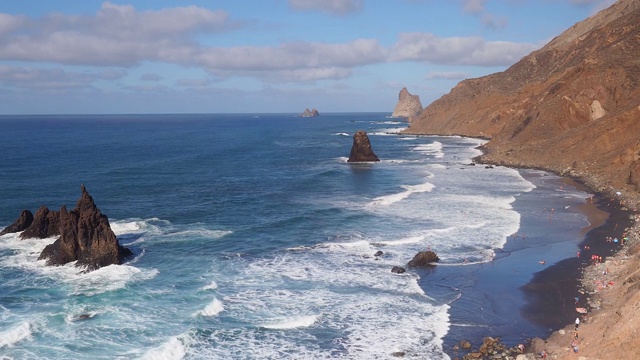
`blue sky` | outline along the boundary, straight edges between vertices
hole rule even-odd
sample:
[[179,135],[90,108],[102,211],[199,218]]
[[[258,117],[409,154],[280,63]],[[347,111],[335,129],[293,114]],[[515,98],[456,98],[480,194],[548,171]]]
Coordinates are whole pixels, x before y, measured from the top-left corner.
[[501,71],[549,41],[567,28],[611,4],[614,0],[209,0],[205,1],[167,0],[96,1],[90,0],[23,0],[0,2],[0,114],[203,113],[255,113],[276,112],[297,113],[312,106],[323,112],[393,111],[399,91],[405,86],[413,94],[419,95],[424,107],[447,92],[461,80]]

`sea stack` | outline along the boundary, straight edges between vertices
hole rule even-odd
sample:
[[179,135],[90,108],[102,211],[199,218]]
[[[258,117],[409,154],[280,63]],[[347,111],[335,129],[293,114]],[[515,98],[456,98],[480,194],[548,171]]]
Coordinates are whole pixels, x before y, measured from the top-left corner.
[[314,108],[310,111],[307,107],[304,112],[300,114],[299,113],[299,117],[317,117],[320,115],[318,111]]
[[373,151],[368,137],[366,131],[360,130],[354,134],[353,139],[353,143],[350,155],[348,162],[367,162],[380,161],[379,159]]
[[418,95],[411,95],[405,87],[400,91],[399,95],[399,99],[397,104],[392,114],[392,117],[397,118],[408,118],[410,121],[412,117],[418,116],[422,112],[423,108]]
[[29,227],[33,221],[34,218],[32,212],[28,210],[23,210],[17,220],[0,232],[0,236],[10,233],[14,233],[18,232],[23,231]]
[[131,251],[119,245],[118,241],[109,224],[107,216],[102,214],[83,185],[81,188],[82,194],[76,205],[75,210],[67,211],[66,206],[62,206],[59,215],[60,224],[59,228],[60,236],[53,244],[47,245],[40,255],[39,259],[47,259],[47,265],[63,265],[69,262],[76,261],[76,266],[85,266],[90,270],[113,264],[121,264],[126,257],[132,255]]
[[24,230],[20,235],[20,239],[37,238],[41,238],[41,239],[50,237],[60,235],[59,227],[60,223],[59,212],[50,210],[45,206],[41,206],[36,212],[32,222],[29,227]]

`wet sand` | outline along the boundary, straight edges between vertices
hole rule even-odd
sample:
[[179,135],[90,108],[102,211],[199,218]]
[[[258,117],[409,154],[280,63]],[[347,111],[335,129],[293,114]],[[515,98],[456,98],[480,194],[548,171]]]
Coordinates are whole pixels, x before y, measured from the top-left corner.
[[[547,338],[552,332],[574,322],[576,316],[575,307],[586,306],[586,296],[580,293],[580,278],[585,267],[590,264],[591,254],[609,255],[616,251],[616,246],[603,240],[608,236],[620,237],[626,224],[630,224],[627,213],[602,196],[594,195],[583,202],[557,211],[577,212],[587,217],[588,223],[574,232],[562,235],[566,237],[563,241],[548,243],[534,239],[510,239],[492,263],[480,265],[468,284],[461,280],[462,297],[451,304],[451,330],[444,340],[445,351],[453,358],[462,354],[451,349],[462,340],[469,340],[475,348],[487,336],[499,337],[509,346],[525,343],[535,337]],[[518,209],[518,199],[513,208],[524,214],[522,230],[530,231],[533,237],[544,223],[530,214],[531,209]],[[560,178],[548,186],[558,186],[560,192],[564,186],[586,191],[584,187],[570,179]],[[455,272],[455,269],[440,269],[440,281],[448,280],[453,277],[442,274]],[[538,237],[555,236],[544,232],[537,233]],[[549,231],[565,231],[549,226]],[[540,264],[541,259],[545,259],[546,264]],[[584,250],[585,244],[591,250]],[[433,271],[436,278],[438,271]]]

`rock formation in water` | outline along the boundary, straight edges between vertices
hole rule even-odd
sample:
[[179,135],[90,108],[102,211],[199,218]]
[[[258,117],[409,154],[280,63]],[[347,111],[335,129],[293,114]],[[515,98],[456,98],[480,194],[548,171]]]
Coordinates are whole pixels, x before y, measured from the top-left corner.
[[34,219],[32,212],[28,210],[23,210],[20,215],[16,221],[4,229],[0,232],[0,236],[10,233],[14,233],[23,231],[30,226]]
[[131,251],[119,245],[118,241],[109,224],[107,216],[102,214],[83,185],[81,186],[82,194],[73,211],[67,211],[66,206],[62,206],[59,215],[60,224],[59,229],[60,237],[54,243],[47,245],[40,255],[38,259],[47,259],[47,265],[62,265],[77,260],[76,266],[85,266],[90,270],[113,264],[121,264],[126,257],[132,255]]
[[531,53],[503,72],[461,82],[448,93],[425,108],[405,132],[419,134],[459,135],[488,138],[479,161],[519,167],[541,168],[579,179],[595,190],[611,195],[618,191],[630,194],[640,193],[640,80],[640,0],[620,0],[609,8],[575,25],[540,49]]
[[435,262],[440,261],[436,253],[432,251],[421,251],[415,255],[413,259],[407,263],[408,267],[420,267],[431,266]]
[[417,116],[422,112],[423,108],[418,95],[411,95],[405,87],[400,91],[399,95],[399,99],[393,112],[391,117],[398,117],[409,118],[411,121],[413,117]]
[[304,112],[300,114],[299,113],[299,117],[317,117],[320,115],[318,111],[314,108],[310,111],[307,107]]
[[31,225],[20,234],[20,239],[37,238],[45,238],[60,235],[59,227],[60,223],[59,215],[60,215],[58,211],[51,211],[45,206],[41,206],[36,212]]
[[379,159],[373,151],[368,137],[366,131],[360,130],[354,134],[353,139],[353,143],[350,155],[348,162],[365,162],[380,161]]

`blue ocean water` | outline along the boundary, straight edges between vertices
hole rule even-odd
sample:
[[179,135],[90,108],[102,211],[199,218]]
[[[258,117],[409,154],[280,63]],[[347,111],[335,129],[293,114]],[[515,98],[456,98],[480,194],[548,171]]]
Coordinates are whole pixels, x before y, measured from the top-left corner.
[[[511,252],[575,240],[585,217],[563,209],[582,202],[586,194],[571,188],[560,193],[544,184],[558,179],[536,171],[523,172],[503,167],[468,166],[482,140],[453,137],[409,136],[397,134],[408,125],[379,113],[325,114],[317,118],[299,118],[289,114],[200,115],[0,116],[0,228],[11,224],[23,209],[73,207],[84,183],[101,211],[108,216],[119,241],[136,255],[126,263],[85,273],[72,265],[51,268],[36,260],[41,250],[56,238],[19,240],[17,233],[0,237],[0,354],[2,358],[87,359],[385,359],[399,351],[421,359],[449,359],[443,341],[453,326],[481,326],[498,320],[479,317],[470,304],[451,319],[451,307],[457,299],[474,299],[474,279],[482,280],[481,267]],[[366,130],[381,163],[352,164],[346,163],[355,130]],[[404,265],[419,251],[431,248],[441,257],[441,274],[417,269],[398,276],[390,268]],[[551,196],[562,220],[549,229],[539,207],[546,206]],[[529,243],[508,242],[512,234],[527,231]],[[572,252],[571,245],[550,255],[550,263]],[[524,196],[528,199],[515,211],[514,202]],[[438,289],[430,287],[429,276],[437,277]]]

